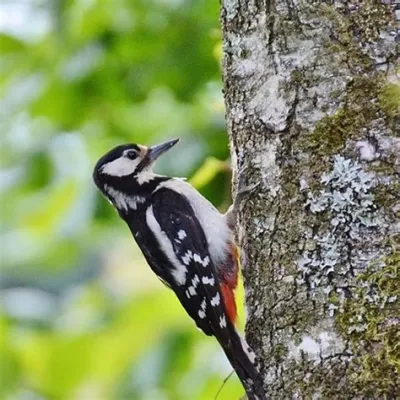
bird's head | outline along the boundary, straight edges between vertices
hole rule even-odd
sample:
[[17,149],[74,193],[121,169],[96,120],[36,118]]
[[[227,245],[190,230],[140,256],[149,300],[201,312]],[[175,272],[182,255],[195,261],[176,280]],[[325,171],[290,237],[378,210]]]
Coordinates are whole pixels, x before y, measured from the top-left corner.
[[174,139],[151,147],[135,144],[128,144],[117,146],[108,152],[96,163],[93,174],[94,181],[99,188],[103,191],[105,185],[115,186],[119,187],[127,184],[131,185],[136,183],[140,186],[152,180],[157,175],[152,172],[152,166],[158,157],[173,147],[180,139]]

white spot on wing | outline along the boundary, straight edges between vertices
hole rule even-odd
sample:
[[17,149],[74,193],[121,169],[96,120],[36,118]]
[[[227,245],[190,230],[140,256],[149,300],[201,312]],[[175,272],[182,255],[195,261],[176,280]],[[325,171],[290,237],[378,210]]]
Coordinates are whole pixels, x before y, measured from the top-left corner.
[[218,292],[211,300],[211,305],[214,307],[219,305],[220,303],[220,296]]
[[195,296],[197,292],[196,291],[194,286],[189,286],[188,290],[190,295]]
[[192,253],[189,249],[182,258],[182,260],[185,265],[189,265],[190,263],[190,261],[192,257]]
[[154,215],[152,205],[146,210],[146,221],[149,227],[153,233],[159,244],[161,248],[167,256],[174,268],[171,272],[175,280],[179,285],[183,285],[185,283],[187,270],[185,266],[179,261],[173,249],[172,244],[165,233],[162,230],[159,224]]
[[206,316],[206,311],[205,313],[206,309],[207,303],[205,298],[203,298],[203,300],[200,306],[201,308],[202,309],[198,311],[198,314],[201,319],[204,319]]
[[227,326],[227,324],[225,316],[221,316],[223,317],[220,317],[219,322],[220,327],[223,328]]
[[209,258],[207,255],[203,260],[200,255],[196,254],[194,254],[193,257],[194,261],[204,266],[204,267],[208,266],[209,262]]
[[178,233],[179,240],[180,238],[181,240],[187,237],[187,235],[185,231],[184,230],[180,230]]
[[202,278],[202,283],[205,284],[209,284],[210,286],[214,286],[215,282],[215,278],[213,277],[209,277],[205,276],[203,277]]
[[195,275],[193,279],[192,280],[192,285],[196,288],[197,286],[200,282],[198,275]]

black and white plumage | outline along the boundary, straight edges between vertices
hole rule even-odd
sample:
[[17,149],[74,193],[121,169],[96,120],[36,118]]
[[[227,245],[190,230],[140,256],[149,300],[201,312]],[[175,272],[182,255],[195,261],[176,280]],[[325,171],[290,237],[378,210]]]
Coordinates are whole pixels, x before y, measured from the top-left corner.
[[152,165],[159,156],[176,144],[176,139],[151,148],[133,144],[122,145],[113,149],[100,159],[94,169],[93,177],[97,186],[106,198],[110,201],[127,224],[150,267],[161,280],[173,290],[188,314],[205,334],[216,337],[243,384],[250,399],[264,399],[261,380],[255,362],[254,354],[237,332],[234,326],[236,311],[233,292],[237,282],[237,265],[234,254],[235,250],[232,233],[225,216],[220,214],[215,208],[190,185],[180,178],[174,178],[158,175],[152,172]]

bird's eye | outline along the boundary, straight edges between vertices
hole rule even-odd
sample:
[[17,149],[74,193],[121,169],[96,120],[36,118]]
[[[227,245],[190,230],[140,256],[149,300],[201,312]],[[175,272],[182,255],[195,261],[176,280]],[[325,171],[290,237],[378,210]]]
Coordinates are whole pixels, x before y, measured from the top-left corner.
[[129,150],[131,151],[127,151],[125,154],[125,156],[129,159],[134,160],[137,156],[137,152],[133,150]]

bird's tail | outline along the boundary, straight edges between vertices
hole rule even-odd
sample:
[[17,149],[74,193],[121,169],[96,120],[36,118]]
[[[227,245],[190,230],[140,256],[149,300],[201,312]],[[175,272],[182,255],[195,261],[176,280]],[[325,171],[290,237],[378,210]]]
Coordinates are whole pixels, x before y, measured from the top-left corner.
[[232,324],[229,324],[231,332],[229,341],[217,339],[219,342],[232,366],[240,380],[247,394],[248,400],[264,400],[268,398],[263,388],[263,382],[257,366],[256,358],[255,354],[248,345],[244,338],[241,337]]

